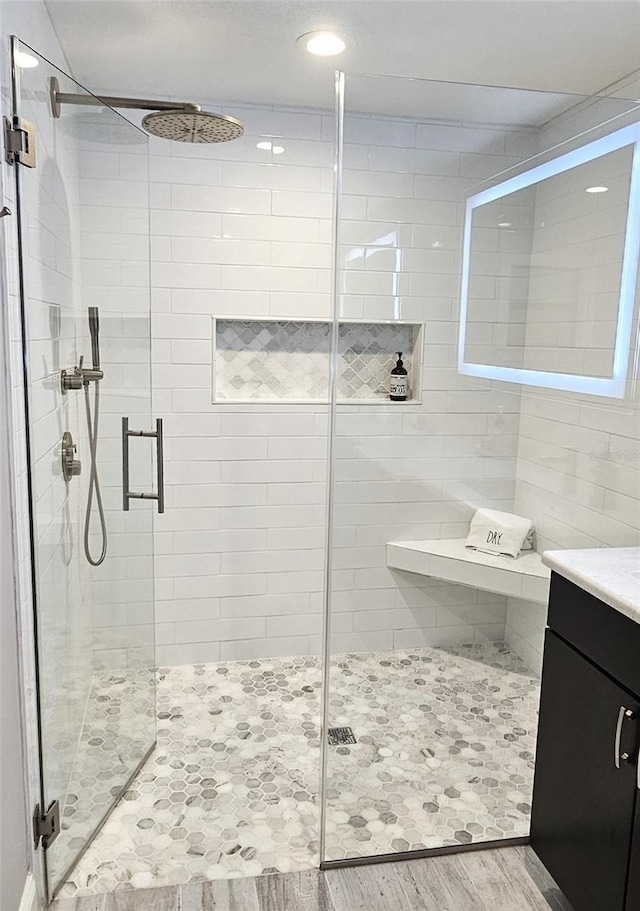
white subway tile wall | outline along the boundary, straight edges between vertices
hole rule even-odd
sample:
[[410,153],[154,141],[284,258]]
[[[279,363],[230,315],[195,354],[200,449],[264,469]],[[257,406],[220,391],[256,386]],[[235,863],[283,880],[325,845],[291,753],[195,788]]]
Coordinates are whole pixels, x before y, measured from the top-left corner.
[[[309,653],[321,634],[327,451],[327,406],[211,404],[212,317],[242,318],[325,319],[330,316],[332,138],[321,141],[321,114],[248,108],[235,112],[247,125],[245,137],[231,144],[198,147],[152,140],[152,227],[155,412],[165,417],[167,512],[156,520],[158,661],[167,664]],[[265,134],[283,136],[284,154],[256,149]]]
[[[416,409],[390,404],[380,408],[338,406],[335,445],[335,500],[332,559],[334,589],[331,613],[342,622],[331,625],[331,652],[455,644],[505,638],[506,598],[394,570],[385,566],[385,545],[388,541],[465,536],[473,510],[483,505],[509,509],[512,505],[520,389],[459,376],[456,368],[457,320],[464,199],[480,174],[489,175],[518,161],[506,153],[509,130],[439,123],[420,124],[347,115],[345,158],[359,163],[347,169],[342,179],[345,198],[367,201],[362,214],[348,215],[342,223],[340,265],[341,310],[364,319],[412,319],[425,322],[422,378],[422,405]],[[532,151],[538,138],[524,131],[522,137]],[[498,232],[494,229],[487,255],[497,248]]]
[[[154,411],[165,418],[167,511],[156,523],[157,628],[159,661],[166,663],[319,652],[326,518],[328,408],[322,405],[211,404],[211,318],[327,319],[330,315],[333,117],[325,113],[245,106],[227,109],[247,124],[244,138],[220,147],[151,141],[152,273]],[[485,506],[526,511],[527,504],[515,496],[526,475],[525,447],[536,448],[543,463],[557,452],[570,459],[576,437],[566,421],[554,420],[538,441],[533,413],[520,425],[521,387],[459,376],[455,367],[463,198],[480,180],[527,159],[544,141],[538,131],[472,124],[426,123],[349,114],[345,124],[346,145],[338,262],[339,314],[342,319],[424,321],[421,405],[338,406],[335,445],[335,508],[331,527],[333,651],[503,638],[508,629],[506,599],[386,569],[383,545],[389,540],[464,536],[474,508]],[[131,184],[133,206],[139,193],[134,156],[105,154],[85,164],[85,184],[92,185],[84,223],[104,233],[105,300],[125,286],[133,296],[143,281],[134,250],[142,223],[124,197],[115,197],[114,174]],[[490,224],[478,232],[476,296],[488,300],[513,295],[495,274],[505,254],[514,254],[509,235]],[[580,546],[594,486],[585,479],[561,540]],[[617,499],[602,494],[595,513],[603,529],[629,510],[626,490],[612,490]],[[256,148],[264,138],[278,138],[283,154]],[[551,520],[541,516],[541,542]],[[577,463],[571,484],[579,485]]]
[[[167,512],[156,519],[157,633],[159,662],[166,663],[318,652],[320,648],[326,515],[327,413],[326,406],[211,404],[211,317],[325,319],[330,315],[333,118],[323,113],[246,107],[230,110],[247,124],[244,138],[228,145],[199,147],[151,140],[152,284],[155,412],[165,417]],[[339,650],[405,646],[419,630],[422,643],[457,641],[473,635],[503,636],[506,605],[503,599],[386,570],[383,545],[391,538],[462,535],[474,506],[512,503],[518,398],[511,390],[459,378],[455,370],[457,268],[463,192],[476,176],[516,162],[506,154],[507,132],[466,127],[349,117],[344,183],[340,316],[368,320],[402,319],[426,322],[421,406],[352,406],[337,418],[335,523],[332,530],[334,602],[351,606],[335,610],[333,646]],[[135,247],[142,224],[116,193],[112,176],[131,177],[132,206],[137,199],[135,157],[105,153],[85,162],[85,222],[104,233],[105,281],[135,291]],[[286,151],[279,155],[256,149],[265,135],[276,137]]]

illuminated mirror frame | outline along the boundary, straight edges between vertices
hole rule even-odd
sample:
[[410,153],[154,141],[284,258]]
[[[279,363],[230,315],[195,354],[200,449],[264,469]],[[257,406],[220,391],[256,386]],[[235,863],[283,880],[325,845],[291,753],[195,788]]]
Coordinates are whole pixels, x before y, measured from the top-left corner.
[[[461,296],[458,348],[458,372],[467,375],[547,388],[618,398],[624,398],[633,317],[640,245],[640,124],[634,124],[545,163],[468,198],[466,204],[463,245]],[[629,145],[634,145],[623,256],[621,271],[621,281],[612,375],[604,378],[472,363],[465,361],[470,260],[473,211],[479,207]]]

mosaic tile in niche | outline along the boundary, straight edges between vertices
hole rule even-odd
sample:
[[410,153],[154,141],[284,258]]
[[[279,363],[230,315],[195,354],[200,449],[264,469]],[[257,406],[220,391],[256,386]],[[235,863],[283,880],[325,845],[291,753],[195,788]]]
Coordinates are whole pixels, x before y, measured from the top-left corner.
[[[264,320],[215,320],[215,401],[308,401],[327,402],[329,393],[329,357],[331,345],[331,327],[329,323]],[[340,323],[338,330],[338,397],[344,401],[357,399],[387,401],[389,377],[396,360],[396,352],[403,351],[410,389],[414,357],[419,343],[419,326],[397,323],[379,324],[359,323]]]

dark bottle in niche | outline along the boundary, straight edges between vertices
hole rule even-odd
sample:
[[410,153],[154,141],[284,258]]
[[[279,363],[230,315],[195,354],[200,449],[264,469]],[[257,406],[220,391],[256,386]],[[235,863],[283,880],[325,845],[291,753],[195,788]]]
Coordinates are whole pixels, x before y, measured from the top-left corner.
[[402,352],[397,352],[398,359],[396,365],[391,371],[390,384],[390,394],[389,396],[391,401],[406,401],[408,394],[408,374],[403,364],[402,357]]

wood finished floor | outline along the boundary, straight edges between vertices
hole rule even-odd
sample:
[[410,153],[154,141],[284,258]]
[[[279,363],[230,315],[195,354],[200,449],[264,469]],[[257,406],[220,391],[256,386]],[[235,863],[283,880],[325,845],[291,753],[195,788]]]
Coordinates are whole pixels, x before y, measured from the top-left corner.
[[131,890],[53,902],[52,911],[397,911],[550,911],[572,911],[571,907],[530,848],[505,848],[472,852],[425,859],[345,868],[323,872],[313,870],[252,878],[222,880],[146,890]]

